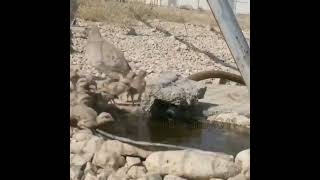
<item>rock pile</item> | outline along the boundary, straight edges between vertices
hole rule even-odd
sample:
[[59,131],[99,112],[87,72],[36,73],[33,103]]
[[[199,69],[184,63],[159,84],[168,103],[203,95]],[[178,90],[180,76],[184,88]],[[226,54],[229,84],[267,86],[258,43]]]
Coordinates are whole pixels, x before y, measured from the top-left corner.
[[209,152],[208,153],[189,150],[165,151],[150,152],[116,140],[104,140],[103,138],[95,136],[90,130],[83,130],[76,128],[70,128],[70,175],[72,180],[78,180],[82,179],[89,180],[137,179],[142,180],[172,180],[195,179],[210,179],[215,178],[226,179],[238,176],[243,176],[246,180],[250,178],[250,159],[249,150],[242,151],[236,156],[235,161],[233,157],[225,154]]

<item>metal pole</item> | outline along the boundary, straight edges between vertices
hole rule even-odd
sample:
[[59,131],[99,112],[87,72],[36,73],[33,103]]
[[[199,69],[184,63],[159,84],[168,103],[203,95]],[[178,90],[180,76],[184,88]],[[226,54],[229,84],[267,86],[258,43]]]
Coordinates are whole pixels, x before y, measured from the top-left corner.
[[235,16],[231,7],[228,1],[224,0],[207,0],[210,8],[217,22],[224,37],[234,59],[243,78],[248,88],[250,93],[250,50],[246,40],[243,34]]

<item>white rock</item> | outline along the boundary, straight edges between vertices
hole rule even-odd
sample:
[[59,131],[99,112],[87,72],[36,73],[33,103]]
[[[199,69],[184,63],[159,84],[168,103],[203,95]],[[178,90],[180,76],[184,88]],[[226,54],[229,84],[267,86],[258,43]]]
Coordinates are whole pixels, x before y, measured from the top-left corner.
[[128,167],[139,164],[140,162],[141,164],[141,162],[140,158],[136,157],[131,157],[127,156],[126,158],[127,164],[126,164]]
[[178,46],[173,49],[176,51],[180,51],[181,48]]
[[71,138],[73,134],[73,130],[71,126],[70,127],[70,136]]
[[129,178],[133,178],[134,179],[139,178],[145,176],[147,171],[145,167],[141,166],[132,166],[127,173],[127,175]]
[[247,180],[250,180],[250,167],[247,171],[243,172],[243,173]]
[[71,141],[70,144],[70,152],[76,154],[82,153],[81,152],[83,148],[86,143],[85,141],[81,141],[79,142],[75,141]]
[[83,152],[92,153],[96,153],[100,148],[104,141],[103,138],[98,137],[94,136],[92,137],[90,137],[92,138],[88,140],[82,149]]
[[181,150],[176,151],[161,151],[155,152],[149,155],[144,163],[148,171],[158,173],[162,175],[170,174],[187,178],[195,179],[199,179],[219,178],[226,179],[240,173],[241,169],[232,160],[228,160],[224,155],[215,154],[217,155],[202,153],[197,151]]
[[121,166],[125,164],[125,159],[119,153],[115,152],[108,152],[105,148],[101,147],[99,151],[94,155],[93,162],[92,162],[93,164],[102,168],[113,167],[111,168],[117,169]]
[[188,180],[186,179],[178,176],[172,175],[166,175],[163,180]]
[[142,149],[136,147],[116,140],[106,140],[102,145],[100,149],[102,148],[106,150],[105,151],[113,152],[117,152],[118,153],[125,156],[136,156],[140,157],[145,158],[151,153],[150,151],[146,151]]
[[151,40],[149,40],[146,42],[150,45],[153,45],[155,42],[154,41],[150,39]]
[[89,134],[93,134],[91,130],[89,129],[76,129],[76,132],[74,133],[82,133]]
[[109,176],[107,180],[126,180],[129,178],[117,176],[116,174],[112,174],[110,175]]
[[241,115],[237,113],[232,112],[230,113],[221,113],[217,115],[213,116],[209,116],[208,119],[209,122],[220,122],[225,123],[232,124],[245,127],[250,128],[250,119],[245,116]]
[[79,155],[80,154],[77,154],[73,155],[70,159],[70,166],[78,166],[82,167],[83,166],[87,163],[86,159]]
[[81,171],[81,166],[70,166],[70,180],[80,180],[83,174],[83,171]]
[[127,177],[127,173],[130,167],[124,166],[120,168],[116,171],[115,175],[121,177]]
[[91,174],[96,174],[97,170],[97,167],[90,162],[87,162],[86,166],[84,170],[84,174],[93,173]]
[[177,38],[173,35],[172,35],[168,38],[175,40]]
[[241,173],[233,177],[228,178],[228,180],[246,180],[246,177]]
[[136,65],[135,66],[137,69],[142,67],[141,63],[139,62],[134,64]]
[[137,179],[138,180],[162,180],[162,176],[161,178],[160,174],[154,173],[147,173],[146,175]]
[[122,40],[126,39],[126,36],[125,36],[120,33],[119,34],[118,32],[117,37]]
[[107,178],[108,178],[110,174],[115,173],[115,171],[111,168],[102,168],[104,169],[99,169],[97,172],[98,175],[97,176],[98,180],[107,180]]
[[91,173],[87,173],[85,176],[84,180],[98,180],[98,178],[92,174]]
[[238,153],[235,159],[235,163],[239,165],[240,165],[241,169],[241,173],[245,175],[247,179],[250,179],[250,149],[245,149],[247,150],[244,150]]
[[94,155],[94,153],[87,153],[83,152],[79,154],[86,160],[86,162],[92,161],[92,159]]
[[183,44],[181,44],[180,47],[183,51],[184,50],[188,49],[187,45]]
[[75,133],[72,138],[76,140],[77,141],[85,141],[90,139],[93,135],[87,131],[81,131],[76,133]]

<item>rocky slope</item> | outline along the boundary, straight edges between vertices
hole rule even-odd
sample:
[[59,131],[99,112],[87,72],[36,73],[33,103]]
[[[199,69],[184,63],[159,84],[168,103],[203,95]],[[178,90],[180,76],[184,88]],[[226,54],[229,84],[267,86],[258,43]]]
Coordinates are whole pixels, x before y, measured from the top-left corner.
[[[159,20],[154,20],[149,22],[152,27],[147,26],[141,22],[132,27],[136,33],[130,32],[130,29],[119,25],[100,23],[93,23],[99,26],[102,36],[124,52],[125,57],[128,61],[131,67],[136,71],[140,69],[144,69],[148,71],[150,77],[155,74],[167,71],[174,71],[185,77],[197,72],[210,69],[221,70],[234,73],[239,74],[235,64],[224,40],[220,33],[213,31],[208,27],[197,25],[168,22],[164,22]],[[75,66],[86,74],[100,75],[87,64],[84,55],[84,48],[87,40],[84,31],[78,31],[74,33],[73,41],[75,50],[79,52],[71,55],[71,66]],[[78,26],[86,27],[94,22],[88,22],[77,18]],[[159,27],[171,33],[169,36],[159,31],[155,27]],[[210,82],[218,82],[216,80]],[[137,34],[135,35],[128,35],[130,34]]]

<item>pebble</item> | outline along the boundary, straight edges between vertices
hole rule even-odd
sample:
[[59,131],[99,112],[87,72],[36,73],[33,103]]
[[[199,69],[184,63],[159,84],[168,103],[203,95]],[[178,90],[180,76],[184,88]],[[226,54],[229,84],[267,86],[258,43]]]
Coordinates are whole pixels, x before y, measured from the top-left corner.
[[[159,26],[159,27],[168,31],[173,35],[167,36],[157,30],[140,23],[136,24],[132,27],[138,35],[136,36],[126,35],[128,32],[128,28],[122,27],[119,25],[103,23],[99,23],[100,31],[103,32],[103,37],[115,45],[116,47],[125,52],[125,57],[135,72],[142,68],[147,70],[148,74],[153,73],[159,73],[163,71],[174,71],[179,72],[182,76],[186,77],[192,74],[200,71],[212,69],[225,71],[238,74],[240,73],[236,70],[226,66],[212,59],[203,53],[194,50],[184,43],[179,41],[179,39],[191,44],[195,47],[202,51],[208,52],[220,59],[230,66],[237,68],[227,45],[221,36],[222,35],[212,31],[208,31],[208,27],[197,25],[186,24],[187,32],[185,29],[185,25],[181,23],[167,22],[160,20],[150,20],[151,25],[154,27]],[[70,64],[74,64],[79,69],[87,74],[97,75],[101,77],[102,75],[97,73],[93,68],[87,65],[86,59],[84,56],[86,39],[79,36],[75,35],[73,41],[77,51],[82,52],[82,53],[70,54]],[[84,26],[88,24],[93,23],[81,19],[77,20]],[[244,32],[249,39],[250,37],[250,32]],[[84,33],[82,32],[75,32],[75,34],[80,33]]]

